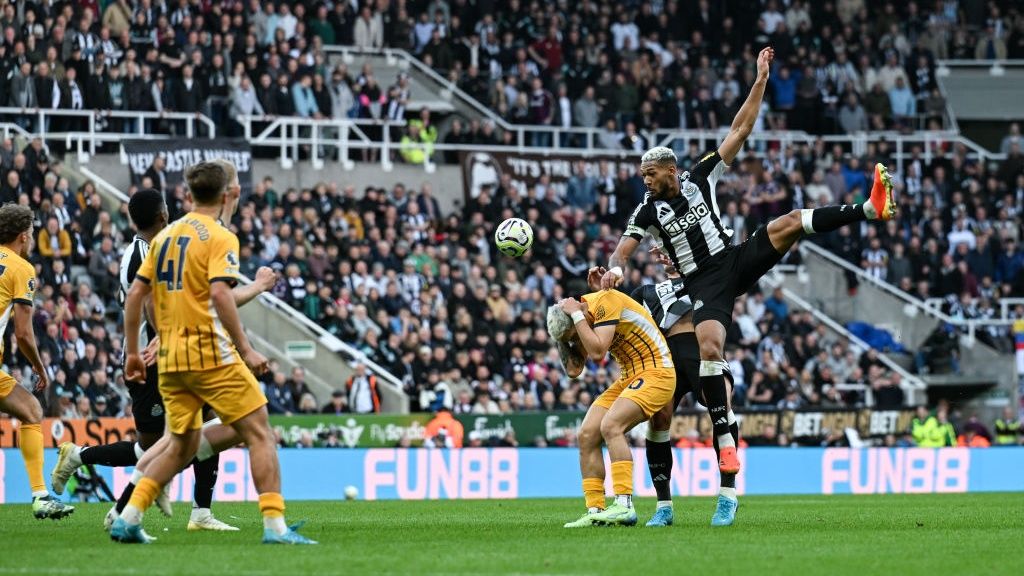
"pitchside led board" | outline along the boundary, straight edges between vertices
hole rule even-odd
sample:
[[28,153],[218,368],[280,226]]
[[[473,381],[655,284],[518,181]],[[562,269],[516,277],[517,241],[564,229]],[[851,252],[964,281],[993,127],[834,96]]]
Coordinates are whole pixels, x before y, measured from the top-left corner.
[[[575,452],[562,449],[469,448],[456,450],[379,448],[375,449],[281,449],[280,454],[284,495],[288,500],[343,499],[345,486],[355,486],[364,499],[406,499],[404,500],[565,497],[578,497],[580,477]],[[736,484],[740,494],[853,494],[1024,491],[1024,447],[978,449],[956,448],[934,449],[756,448],[739,451],[743,467]],[[711,496],[717,493],[718,475],[715,453],[710,449],[675,449],[672,478],[674,494],[681,496]],[[246,450],[235,449],[222,454],[215,499],[219,501],[254,501],[257,497],[251,481]],[[20,452],[15,449],[0,450],[0,503],[30,503],[30,492]],[[633,450],[636,495],[654,496],[642,450]],[[193,481],[191,467],[174,480],[170,491],[173,500],[190,501]],[[116,493],[127,483],[132,470],[97,467]],[[46,454],[45,470],[51,470],[58,453],[51,449]]]

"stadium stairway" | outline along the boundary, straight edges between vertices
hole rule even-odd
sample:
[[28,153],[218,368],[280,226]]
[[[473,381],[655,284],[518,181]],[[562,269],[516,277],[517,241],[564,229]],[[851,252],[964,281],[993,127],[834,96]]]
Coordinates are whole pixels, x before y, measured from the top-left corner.
[[[306,379],[320,406],[327,402],[332,391],[344,388],[345,382],[352,374],[354,361],[366,361],[364,356],[271,294],[263,294],[255,301],[239,309],[245,329],[255,345],[269,357],[278,361],[281,369],[287,374],[295,367],[300,366],[306,370]],[[127,199],[126,195],[101,177],[89,166],[80,166],[72,154],[67,154],[64,173],[74,189],[86,180],[92,180],[102,197],[104,209],[113,215],[119,214],[121,203]],[[402,388],[400,380],[376,364],[368,363],[368,368],[377,376],[382,412],[409,413],[409,400]],[[122,166],[119,171],[127,172]]]
[[355,47],[334,45],[326,47],[329,66],[332,70],[335,65],[343,63],[347,66],[349,74],[352,78],[358,77],[364,65],[369,64],[375,77],[383,92],[387,93],[388,88],[396,83],[399,73],[407,73],[409,77],[410,99],[406,106],[406,111],[418,114],[420,110],[427,108],[436,113],[448,114],[457,110],[464,113],[463,109],[466,105],[459,103],[450,90],[444,88],[438,77],[407,53],[398,49],[364,50]]
[[[786,275],[782,278],[781,285],[839,323],[864,322],[888,331],[909,350],[919,350],[932,333],[944,324],[957,324],[962,322],[943,315],[888,283],[872,279],[864,271],[810,242],[802,242],[800,247],[804,269],[799,273]],[[928,399],[930,404],[944,397],[969,411],[976,411],[983,420],[996,417],[1003,406],[1013,403],[1017,393],[1014,359],[1012,355],[1001,353],[967,333],[960,336],[960,374],[923,374],[918,376],[928,387]],[[848,286],[848,275],[855,276],[859,283],[855,294],[851,295]],[[906,355],[900,364],[908,366],[913,363]]]

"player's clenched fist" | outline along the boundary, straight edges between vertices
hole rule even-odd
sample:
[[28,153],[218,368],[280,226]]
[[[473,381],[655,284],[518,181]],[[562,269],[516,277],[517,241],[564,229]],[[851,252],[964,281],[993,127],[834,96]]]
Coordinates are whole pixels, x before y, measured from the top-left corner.
[[145,381],[145,364],[142,358],[139,354],[128,354],[126,358],[125,367],[125,380],[131,382],[141,382]]
[[259,352],[254,349],[251,349],[243,355],[243,359],[245,363],[253,373],[254,375],[259,376],[267,372],[269,363],[267,358]]

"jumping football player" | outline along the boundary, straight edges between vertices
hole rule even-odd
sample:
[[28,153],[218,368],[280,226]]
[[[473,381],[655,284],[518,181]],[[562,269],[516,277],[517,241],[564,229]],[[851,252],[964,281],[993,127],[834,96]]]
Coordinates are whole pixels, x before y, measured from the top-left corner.
[[[30,208],[11,203],[0,208],[0,322],[0,335],[4,332],[13,315],[15,337],[18,349],[29,362],[38,379],[34,388],[37,393],[45,390],[50,382],[39,354],[33,329],[33,311],[36,286],[35,269],[27,260],[33,245],[33,228],[34,214]],[[0,371],[0,411],[20,420],[18,439],[32,494],[32,511],[37,519],[60,519],[74,512],[75,508],[51,497],[46,487],[43,474],[44,440],[41,425],[43,411],[38,399],[7,373]],[[0,341],[0,356],[3,352],[3,341]]]
[[[568,297],[559,303],[562,318],[568,315],[571,322],[561,322],[560,329],[550,328],[567,372],[572,377],[576,377],[584,370],[585,356],[601,361],[609,351],[621,370],[621,376],[593,402],[584,419],[578,435],[582,481],[587,511],[579,520],[565,524],[566,528],[613,524],[634,525],[638,519],[632,503],[633,473],[632,454],[625,434],[639,423],[648,420],[670,402],[676,387],[676,373],[668,344],[649,313],[626,295],[616,290],[604,290],[585,295],[581,302]],[[615,501],[606,508],[604,485],[605,471],[601,447],[603,439],[609,450]],[[558,317],[558,309],[548,313]]]
[[726,374],[729,370],[723,356],[726,327],[731,324],[733,301],[748,290],[805,234],[826,233],[847,225],[869,220],[889,220],[897,213],[890,178],[883,164],[876,164],[874,181],[868,203],[797,210],[775,219],[738,246],[733,246],[730,239],[732,232],[724,227],[719,216],[715,188],[718,179],[742,148],[756,121],[775,52],[770,47],[762,50],[757,57],[757,77],[746,100],[736,116],[729,132],[718,149],[703,156],[691,170],[678,173],[676,155],[666,147],[653,148],[642,156],[640,170],[649,194],[630,216],[625,233],[610,260],[601,282],[603,288],[615,287],[622,281],[625,266],[646,235],[650,235],[683,276],[694,307],[693,319],[700,349],[700,387],[713,422],[713,434],[720,446],[719,467],[721,472],[735,474],[740,470],[735,443],[729,431]]

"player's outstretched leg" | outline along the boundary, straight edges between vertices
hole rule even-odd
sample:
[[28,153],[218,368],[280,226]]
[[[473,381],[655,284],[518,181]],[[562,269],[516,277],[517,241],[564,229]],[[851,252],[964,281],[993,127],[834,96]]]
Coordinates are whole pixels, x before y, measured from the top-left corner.
[[645,524],[649,527],[665,527],[673,525],[673,506],[670,487],[672,464],[672,451],[669,432],[673,405],[667,405],[652,417],[648,424],[646,443],[646,455],[649,473],[657,494],[657,508],[651,519]]
[[633,462],[630,448],[625,433],[640,422],[648,419],[642,408],[630,398],[619,397],[601,423],[601,432],[607,446],[611,463],[613,487],[615,499],[611,506],[593,516],[593,522],[609,525],[620,525],[631,526],[637,523],[637,515],[632,502],[633,484]]
[[886,167],[879,162],[875,167],[872,188],[868,201],[863,204],[826,206],[821,208],[796,210],[773,220],[767,225],[767,233],[772,245],[778,253],[783,254],[803,235],[831,232],[848,225],[868,220],[888,221],[897,216],[898,211],[893,191],[893,183]]
[[601,428],[601,422],[607,413],[607,408],[592,404],[586,415],[578,433],[578,441],[583,489],[587,510],[579,519],[565,524],[564,528],[574,528],[589,527],[594,525],[593,516],[605,510],[606,506],[605,490],[604,486],[605,474],[604,462],[601,447],[602,443]]
[[66,483],[79,467],[90,464],[117,467],[134,466],[138,461],[142,450],[137,443],[128,441],[120,441],[113,443],[94,447],[78,446],[70,442],[61,444],[57,463],[51,473],[51,485],[55,493],[62,494]]
[[45,483],[43,470],[44,442],[41,426],[43,411],[37,399],[24,388],[17,384],[14,379],[5,373],[0,372],[0,410],[16,418],[21,422],[18,439],[32,493],[32,505],[33,515],[38,519],[60,519],[74,513],[75,507],[63,503],[50,496]]

